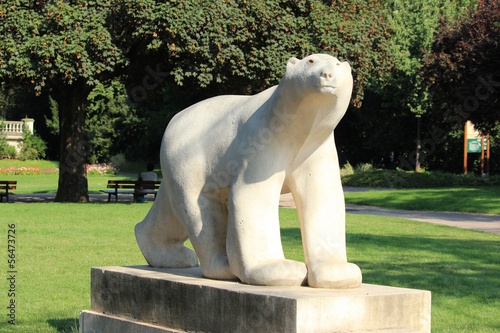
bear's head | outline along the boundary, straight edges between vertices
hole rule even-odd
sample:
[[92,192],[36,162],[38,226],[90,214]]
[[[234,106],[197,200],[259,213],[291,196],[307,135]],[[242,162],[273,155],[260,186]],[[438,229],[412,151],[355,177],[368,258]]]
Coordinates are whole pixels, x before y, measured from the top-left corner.
[[313,54],[301,60],[294,57],[290,58],[287,64],[285,75],[282,79],[289,89],[293,89],[295,96],[299,97],[308,96],[312,94],[336,97],[338,104],[345,105],[346,109],[350,101],[353,85],[353,80],[350,65],[346,62],[341,62],[335,57],[325,54]]

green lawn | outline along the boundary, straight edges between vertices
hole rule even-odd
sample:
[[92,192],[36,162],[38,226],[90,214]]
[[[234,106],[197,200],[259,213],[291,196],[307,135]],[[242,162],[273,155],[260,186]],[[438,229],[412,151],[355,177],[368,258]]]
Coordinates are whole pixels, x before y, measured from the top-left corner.
[[[0,175],[0,180],[17,180],[17,189],[13,192],[26,194],[31,193],[57,193],[58,181],[59,173],[53,173],[51,174],[29,175],[16,175],[12,176]],[[134,177],[119,175],[105,175],[101,176],[93,175],[88,175],[88,181],[89,193],[98,194],[103,194],[98,190],[106,189],[107,181],[113,179],[121,180],[126,179],[138,179]]]
[[[0,174],[0,180],[13,180],[17,181],[17,188],[14,193],[30,194],[31,193],[57,193],[59,173],[55,173],[34,175],[6,175]],[[89,194],[102,194],[101,189],[106,189],[107,181],[112,179],[121,180],[128,179],[133,180],[138,179],[136,175],[141,171],[145,171],[145,165],[141,169],[138,163],[130,163],[132,169],[126,169],[127,176],[121,175],[88,175]],[[59,163],[54,161],[34,160],[30,161],[8,160],[0,160],[0,169],[12,167],[19,168],[24,167],[47,168],[57,168]],[[155,171],[161,179],[161,171],[158,167]]]
[[[16,327],[8,325],[5,313],[0,324],[0,332],[72,332],[77,324],[79,311],[90,308],[90,269],[94,266],[129,265],[143,265],[145,262],[136,244],[133,231],[134,225],[146,215],[151,204],[127,204],[119,203],[93,204],[34,203],[30,204],[1,204],[2,216],[1,233],[2,245],[7,238],[8,224],[16,224]],[[499,235],[391,218],[360,215],[347,215],[348,259],[360,265],[366,283],[432,290],[432,322],[433,332],[497,332],[500,327],[500,248]],[[283,247],[287,258],[303,261],[301,239],[296,209],[281,209]],[[0,284],[3,309],[6,314],[8,282],[4,277]],[[6,246],[4,244],[4,272],[8,271]]]
[[19,168],[23,167],[46,168],[58,168],[59,166],[59,161],[35,160],[24,161],[18,160],[4,159],[0,159],[0,169],[3,168],[8,168],[12,167]]
[[393,209],[435,211],[449,211],[479,213],[492,214],[500,214],[500,186],[481,186],[479,187],[439,188],[427,189],[409,189],[382,191],[375,190],[366,192],[348,193],[345,194],[346,203],[352,204],[369,205]]

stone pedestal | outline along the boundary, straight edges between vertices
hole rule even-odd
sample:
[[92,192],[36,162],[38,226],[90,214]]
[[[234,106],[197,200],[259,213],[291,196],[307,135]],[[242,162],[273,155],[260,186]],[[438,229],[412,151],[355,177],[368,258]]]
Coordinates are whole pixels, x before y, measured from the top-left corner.
[[179,269],[160,269],[147,266],[130,267],[105,267],[92,269],[91,311],[82,311],[80,318],[80,333],[101,332],[140,333],[193,332],[369,332],[430,332],[431,312],[431,293],[427,291],[363,284],[361,288],[350,290],[319,289],[307,287],[265,287],[246,285],[238,282],[203,279],[199,268]]

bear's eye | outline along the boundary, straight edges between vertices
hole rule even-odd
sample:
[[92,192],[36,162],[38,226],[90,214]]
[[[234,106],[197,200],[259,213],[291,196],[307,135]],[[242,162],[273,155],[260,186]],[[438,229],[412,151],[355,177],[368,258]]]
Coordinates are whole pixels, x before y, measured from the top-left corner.
[[308,62],[311,64],[315,63],[314,62],[313,58],[312,60],[311,58]]

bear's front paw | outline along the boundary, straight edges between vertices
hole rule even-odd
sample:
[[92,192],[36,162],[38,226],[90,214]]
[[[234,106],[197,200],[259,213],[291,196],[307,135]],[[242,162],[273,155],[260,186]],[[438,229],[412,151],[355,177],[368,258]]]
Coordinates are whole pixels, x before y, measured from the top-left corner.
[[308,285],[312,287],[336,289],[346,289],[357,288],[361,286],[362,276],[360,268],[355,264],[344,262],[334,262],[322,261],[310,265],[308,268]]

